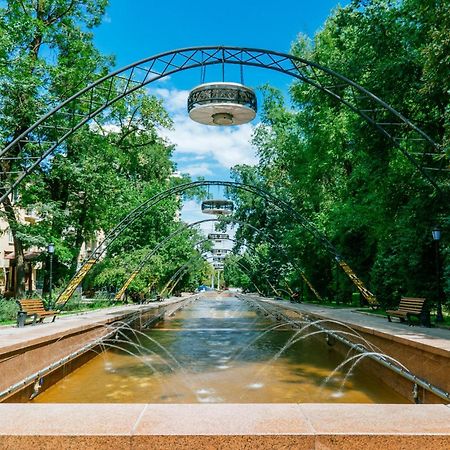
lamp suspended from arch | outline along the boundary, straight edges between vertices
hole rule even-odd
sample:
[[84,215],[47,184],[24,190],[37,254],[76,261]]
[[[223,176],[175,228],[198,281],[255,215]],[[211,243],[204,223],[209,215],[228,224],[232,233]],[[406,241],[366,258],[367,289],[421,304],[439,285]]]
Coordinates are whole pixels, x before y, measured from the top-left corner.
[[215,249],[217,248],[213,249],[212,248],[211,253],[215,256],[226,256],[230,250],[231,249],[221,248]]
[[227,240],[229,239],[229,234],[225,233],[212,233],[208,234],[208,240],[216,241]]
[[206,214],[219,215],[231,215],[234,209],[234,205],[232,201],[228,200],[204,200],[201,205],[202,213]]
[[194,88],[190,93],[188,97],[187,106],[189,117],[193,120],[204,125],[221,126],[241,125],[249,122],[255,118],[257,109],[257,101],[255,93],[252,89],[239,83],[225,82],[215,82],[202,84]]

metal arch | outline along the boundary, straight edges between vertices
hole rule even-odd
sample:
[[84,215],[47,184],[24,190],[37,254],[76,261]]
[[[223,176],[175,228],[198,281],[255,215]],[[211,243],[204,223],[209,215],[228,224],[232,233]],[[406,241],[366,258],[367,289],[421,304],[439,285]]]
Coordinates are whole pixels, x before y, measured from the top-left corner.
[[168,189],[150,198],[134,209],[123,218],[104,238],[93,251],[91,257],[82,264],[63,292],[59,296],[55,302],[59,305],[64,305],[69,300],[73,293],[84,277],[107,249],[117,238],[126,229],[147,211],[158,203],[172,195],[181,193],[193,188],[205,186],[223,186],[236,189],[240,189],[262,197],[271,204],[283,211],[288,212],[295,218],[297,222],[317,240],[318,240],[333,258],[338,261],[341,267],[369,303],[378,304],[374,295],[366,288],[362,282],[351,269],[330,241],[309,221],[304,217],[288,203],[280,199],[258,187],[236,182],[224,181],[196,181],[179,185]]
[[[241,225],[247,226],[256,232],[264,235],[266,240],[270,242],[274,246],[288,259],[288,255],[282,246],[275,241],[272,237],[267,235],[261,230],[249,223],[241,220],[232,219],[228,221],[232,222],[237,223]],[[299,271],[302,278],[316,298],[320,301],[324,300],[323,299],[306,276],[303,270],[297,264],[293,265],[290,261],[289,264]],[[247,242],[243,242],[245,246],[251,249],[256,252],[257,251],[256,247],[252,245]],[[227,238],[222,238],[222,240],[226,240],[237,243],[243,243],[235,239]],[[197,245],[199,244],[210,239],[206,239],[193,245]],[[219,220],[217,221],[223,221],[223,219]]]
[[[175,272],[169,279],[160,292],[160,294],[162,297],[169,286],[171,282],[175,280],[178,275],[180,275],[180,280],[182,271],[188,267],[190,263],[191,263],[196,259],[204,258],[202,257],[208,252],[203,252],[200,254],[195,254],[184,264],[178,268]],[[170,292],[169,290],[169,296],[170,294],[171,290]]]
[[[184,70],[218,64],[231,64],[264,68],[280,72],[307,83],[325,93],[346,106],[359,115],[379,132],[393,143],[435,189],[440,193],[440,188],[429,171],[440,172],[449,168],[444,149],[437,144],[421,129],[381,99],[348,78],[328,68],[314,62],[287,54],[263,49],[222,46],[199,46],[165,52],[133,63],[102,77],[54,107],[0,151],[0,161],[6,166],[0,174],[4,184],[0,188],[0,203],[4,200],[20,183],[44,161],[70,136],[85,124],[119,100],[145,86],[162,78]],[[21,170],[14,166],[14,161],[21,161]],[[31,151],[27,152],[26,147],[31,147]],[[411,145],[417,148],[410,151]]]
[[[250,276],[249,271],[249,269],[247,268],[242,264],[238,261],[232,261],[232,264],[235,264],[241,268],[247,275],[248,276],[250,281],[254,286],[260,295],[263,296],[263,294],[255,283]],[[183,266],[179,269],[173,278],[184,269],[186,270],[188,268],[190,261],[191,263],[194,258],[203,258],[205,251],[204,253],[196,255],[195,255]],[[180,277],[171,289],[173,290],[173,289],[180,280],[181,276]],[[170,282],[172,280],[169,280],[169,284]],[[278,295],[276,292],[275,290],[276,295]],[[208,259],[212,257],[207,258]],[[272,289],[274,289],[273,286]]]
[[[214,218],[201,220],[190,224],[185,224],[180,227],[160,243],[157,247],[153,249],[146,255],[144,257],[139,264],[133,271],[122,287],[118,292],[115,297],[116,300],[120,300],[125,293],[127,288],[154,254],[171,241],[176,236],[182,232],[196,225],[207,222],[227,222],[247,226],[256,232],[265,236],[265,239],[281,251],[286,258],[288,256],[285,251],[272,237],[268,236],[261,230],[249,223],[244,221],[235,219],[231,217],[223,219]],[[295,268],[299,270],[301,276],[318,300],[323,300],[307,278],[302,269],[296,264]],[[193,244],[194,247],[211,239],[207,238],[206,239],[202,239]],[[258,250],[252,245],[246,244],[246,246],[256,252]],[[234,239],[226,238],[222,239],[234,242],[243,242]]]
[[[160,243],[148,253],[144,257],[133,271],[122,287],[115,296],[115,300],[119,300],[125,293],[127,288],[149,260],[162,248],[167,244],[175,237],[184,231],[202,223],[224,221],[248,226],[257,232],[262,233],[261,230],[246,222],[229,218],[223,219],[221,220],[217,218],[212,218],[210,219],[205,219],[188,224],[184,224],[168,236]],[[209,241],[209,239],[203,239],[193,244],[194,247],[204,242]],[[280,246],[274,242],[271,238],[267,237],[267,239],[272,241],[276,245]],[[299,269],[302,274],[303,272]],[[62,306],[64,307],[65,302]]]
[[[234,264],[238,266],[246,273],[249,278],[250,281],[256,289],[261,296],[263,296],[263,294],[260,290],[256,284],[252,279],[252,277],[250,277],[250,273],[248,268],[247,268],[242,264],[238,261],[232,261],[232,264]],[[181,278],[181,275],[173,286],[172,286],[171,290],[172,292],[174,288]],[[188,267],[188,263],[184,266],[185,271]],[[198,255],[197,257],[203,257],[203,253],[202,255]],[[276,295],[278,295],[279,294],[275,291]]]
[[[254,252],[256,253],[259,251],[256,247],[245,242],[230,238],[223,238],[222,240],[245,245]],[[252,225],[246,222],[240,221],[233,221],[233,222],[248,226],[259,233],[263,234],[263,232]],[[286,256],[286,254],[280,245],[275,243],[276,242],[266,235],[267,241],[271,242],[277,246],[284,254]],[[273,286],[268,279],[268,276],[265,276],[269,285],[278,297],[279,294]],[[199,241],[193,244],[195,246],[199,245],[210,240],[211,239],[207,238]],[[297,267],[300,272],[302,277],[306,279],[305,275],[301,269]],[[314,289],[313,292],[316,296],[318,294]],[[203,255],[210,251],[206,251],[201,254]]]

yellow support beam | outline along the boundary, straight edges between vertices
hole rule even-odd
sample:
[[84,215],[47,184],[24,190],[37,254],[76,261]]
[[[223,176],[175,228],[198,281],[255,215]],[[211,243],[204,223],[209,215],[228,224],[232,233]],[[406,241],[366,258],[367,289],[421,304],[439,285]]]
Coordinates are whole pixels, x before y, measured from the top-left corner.
[[60,295],[57,300],[55,304],[56,306],[63,305],[68,301],[84,278],[91,269],[97,260],[92,258],[87,261],[80,269],[76,275],[70,282],[65,289]]
[[137,270],[135,271],[134,271],[126,281],[120,290],[116,293],[115,298],[116,301],[120,301],[125,293],[126,290],[131,283],[138,274],[140,272]]
[[308,286],[309,288],[314,294],[319,301],[323,301],[322,297],[320,295],[315,289],[311,283],[303,273],[301,273],[301,276],[302,278]]
[[363,282],[362,282],[348,265],[345,261],[339,260],[338,262],[341,267],[351,280],[363,296],[370,306],[379,306],[379,303],[374,294],[369,291],[365,286]]

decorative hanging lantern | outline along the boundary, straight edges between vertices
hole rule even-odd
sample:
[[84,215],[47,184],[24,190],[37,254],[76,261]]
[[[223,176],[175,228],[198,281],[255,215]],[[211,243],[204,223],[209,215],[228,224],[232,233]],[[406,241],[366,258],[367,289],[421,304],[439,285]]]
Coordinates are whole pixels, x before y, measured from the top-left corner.
[[223,248],[221,249],[212,249],[211,252],[214,256],[225,256],[229,251],[230,253],[230,249],[227,249]]
[[211,240],[216,241],[227,240],[229,239],[229,235],[225,233],[211,233],[209,234],[208,235],[208,239]]
[[216,215],[229,215],[233,212],[234,206],[233,202],[228,200],[204,200],[201,205],[202,213]]
[[199,123],[207,125],[220,126],[241,125],[249,122],[255,118],[257,109],[257,101],[256,96],[253,90],[239,83],[223,82],[216,82],[202,84],[194,88],[189,95],[187,105],[189,115],[191,119]]

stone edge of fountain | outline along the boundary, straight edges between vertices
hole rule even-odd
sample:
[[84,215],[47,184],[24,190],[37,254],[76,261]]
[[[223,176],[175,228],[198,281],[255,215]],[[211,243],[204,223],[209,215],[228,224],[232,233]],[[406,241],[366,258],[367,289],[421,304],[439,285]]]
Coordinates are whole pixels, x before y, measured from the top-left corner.
[[175,448],[240,448],[377,449],[387,445],[392,449],[399,448],[442,449],[450,447],[450,405],[382,405],[352,404],[218,404],[205,405],[193,404],[31,404],[0,404],[0,448],[7,448],[98,448],[154,448],[168,448],[171,444]]

